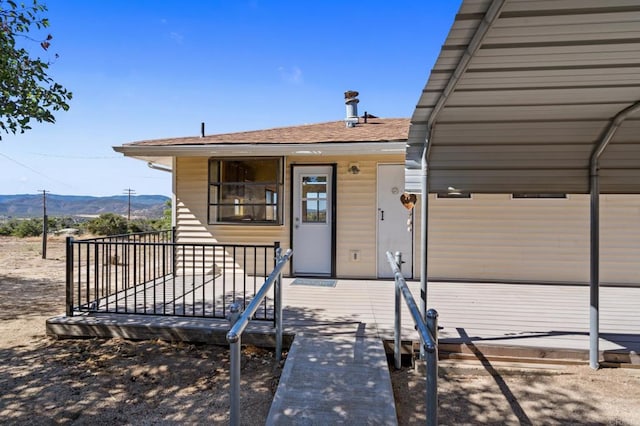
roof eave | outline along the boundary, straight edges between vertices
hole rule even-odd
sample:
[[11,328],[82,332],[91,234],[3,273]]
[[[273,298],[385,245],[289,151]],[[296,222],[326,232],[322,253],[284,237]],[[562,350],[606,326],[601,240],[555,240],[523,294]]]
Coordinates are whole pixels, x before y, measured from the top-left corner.
[[341,143],[267,144],[221,144],[199,145],[172,145],[158,146],[149,145],[139,146],[131,145],[113,146],[114,151],[129,157],[161,157],[218,156],[315,156],[360,155],[400,154],[404,155],[406,146],[406,140],[400,141],[388,141]]

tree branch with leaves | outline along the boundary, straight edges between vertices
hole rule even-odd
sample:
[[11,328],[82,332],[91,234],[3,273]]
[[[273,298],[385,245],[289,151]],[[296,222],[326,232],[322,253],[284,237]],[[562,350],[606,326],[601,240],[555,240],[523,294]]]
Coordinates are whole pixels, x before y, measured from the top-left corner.
[[42,40],[31,36],[33,30],[43,30],[49,27],[49,20],[42,15],[47,11],[47,7],[36,0],[29,4],[19,4],[11,0],[0,0],[0,129],[7,133],[23,133],[32,127],[28,124],[32,121],[54,123],[55,118],[52,112],[69,109],[68,101],[72,99],[72,93],[51,78],[47,73],[51,62],[43,60],[38,56],[33,56],[23,45],[35,45],[46,53],[51,45],[52,36],[48,33]]

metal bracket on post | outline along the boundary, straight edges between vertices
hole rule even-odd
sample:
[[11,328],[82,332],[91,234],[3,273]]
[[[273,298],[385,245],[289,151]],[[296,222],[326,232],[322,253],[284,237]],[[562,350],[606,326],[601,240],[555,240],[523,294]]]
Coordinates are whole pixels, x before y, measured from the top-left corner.
[[228,308],[229,310],[228,314],[226,316],[230,323],[231,327],[236,323],[242,314],[242,307],[241,303],[240,303],[236,301],[236,302],[231,303]]

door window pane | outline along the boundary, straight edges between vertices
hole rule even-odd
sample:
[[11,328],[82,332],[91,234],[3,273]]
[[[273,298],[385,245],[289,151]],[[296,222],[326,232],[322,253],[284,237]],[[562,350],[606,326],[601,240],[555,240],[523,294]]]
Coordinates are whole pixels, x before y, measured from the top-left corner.
[[302,195],[301,200],[302,206],[302,221],[305,223],[327,223],[327,176],[302,176]]

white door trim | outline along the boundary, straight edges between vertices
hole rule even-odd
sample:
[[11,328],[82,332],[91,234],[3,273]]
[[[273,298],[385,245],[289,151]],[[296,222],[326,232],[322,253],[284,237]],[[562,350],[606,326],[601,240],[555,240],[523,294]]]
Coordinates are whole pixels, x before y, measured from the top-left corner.
[[[335,200],[335,164],[324,164],[304,165],[292,165],[291,174],[292,195],[291,200],[291,239],[293,251],[292,264],[292,275],[297,276],[335,276],[335,243],[336,233]],[[318,188],[317,192],[304,192],[303,184]],[[303,183],[303,179],[309,180]],[[317,209],[317,215],[313,212]]]

